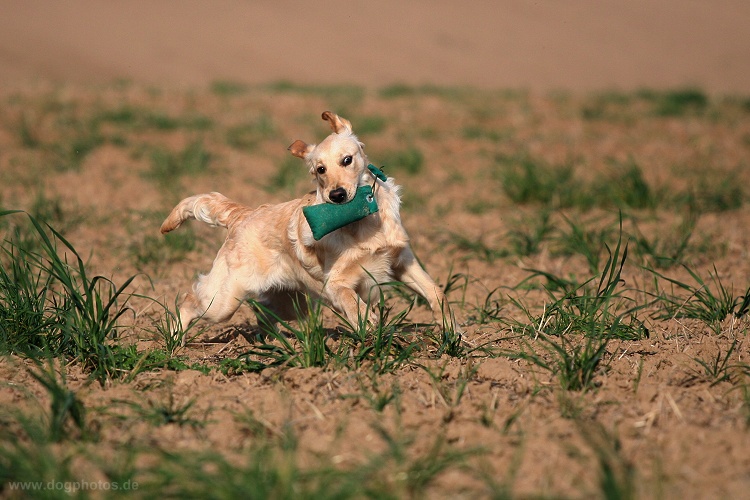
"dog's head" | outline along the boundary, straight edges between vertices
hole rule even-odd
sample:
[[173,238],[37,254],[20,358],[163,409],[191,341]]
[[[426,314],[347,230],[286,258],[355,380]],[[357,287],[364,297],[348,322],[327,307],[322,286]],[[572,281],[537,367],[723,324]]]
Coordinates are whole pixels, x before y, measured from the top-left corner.
[[334,132],[317,145],[309,145],[298,139],[288,148],[294,156],[304,159],[314,177],[317,184],[318,193],[324,202],[339,204],[349,202],[355,197],[357,188],[365,181],[368,161],[364,151],[364,146],[353,133],[351,123],[347,120],[329,111],[322,113],[322,119],[328,121]]

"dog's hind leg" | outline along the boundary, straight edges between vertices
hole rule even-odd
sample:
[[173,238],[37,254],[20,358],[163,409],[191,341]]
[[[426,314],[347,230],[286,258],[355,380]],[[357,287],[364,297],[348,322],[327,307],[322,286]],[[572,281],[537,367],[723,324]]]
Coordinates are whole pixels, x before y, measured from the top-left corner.
[[[183,303],[180,307],[180,320],[183,333],[187,331],[191,324],[198,319],[203,319],[215,323],[226,321],[232,317],[242,303],[247,293],[242,284],[237,281],[230,271],[221,253],[217,257],[209,274],[200,276],[198,280],[193,287],[193,291],[187,295]],[[187,340],[183,336],[183,343]]]

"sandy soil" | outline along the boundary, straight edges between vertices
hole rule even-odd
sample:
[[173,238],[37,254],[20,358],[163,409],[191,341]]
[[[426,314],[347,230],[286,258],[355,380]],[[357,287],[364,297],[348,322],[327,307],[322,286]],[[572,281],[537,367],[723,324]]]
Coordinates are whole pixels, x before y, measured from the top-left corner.
[[394,83],[479,86],[487,88],[515,88],[595,90],[607,88],[698,86],[712,92],[743,93],[750,91],[750,4],[741,0],[709,2],[676,0],[623,2],[588,0],[574,2],[482,1],[463,3],[444,1],[334,1],[317,4],[289,1],[237,1],[205,2],[189,0],[179,2],[138,0],[115,2],[80,0],[53,2],[6,0],[0,2],[0,78],[4,81],[26,81],[37,78],[92,83],[124,78],[157,85],[204,85],[219,78],[254,83],[286,79],[301,83],[380,85]]

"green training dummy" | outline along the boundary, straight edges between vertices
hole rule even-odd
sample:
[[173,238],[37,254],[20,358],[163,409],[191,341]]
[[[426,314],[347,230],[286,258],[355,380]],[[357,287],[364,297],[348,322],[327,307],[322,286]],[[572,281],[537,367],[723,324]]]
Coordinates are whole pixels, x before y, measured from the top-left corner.
[[[303,207],[303,213],[312,231],[314,239],[317,241],[326,235],[340,228],[364,218],[378,211],[378,206],[371,186],[367,185],[358,187],[354,198],[349,202],[340,204],[326,203]],[[373,175],[382,181],[388,180],[385,174],[375,166],[369,164],[368,168]]]

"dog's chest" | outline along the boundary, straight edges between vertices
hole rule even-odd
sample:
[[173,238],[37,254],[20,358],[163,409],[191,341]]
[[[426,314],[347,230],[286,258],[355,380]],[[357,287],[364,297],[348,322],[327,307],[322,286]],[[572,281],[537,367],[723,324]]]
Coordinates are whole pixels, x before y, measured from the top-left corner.
[[344,279],[353,283],[373,278],[380,283],[391,280],[393,276],[393,266],[403,248],[388,246],[359,245],[348,247],[331,247],[322,245],[311,248],[307,248],[304,256],[300,261],[306,272],[318,282],[323,283],[331,280]]
[[358,263],[359,265],[354,267],[354,272],[358,273],[358,284],[365,282],[374,282],[380,284],[392,281],[394,277],[393,267],[400,249],[388,248],[383,248],[376,252],[363,255]]

